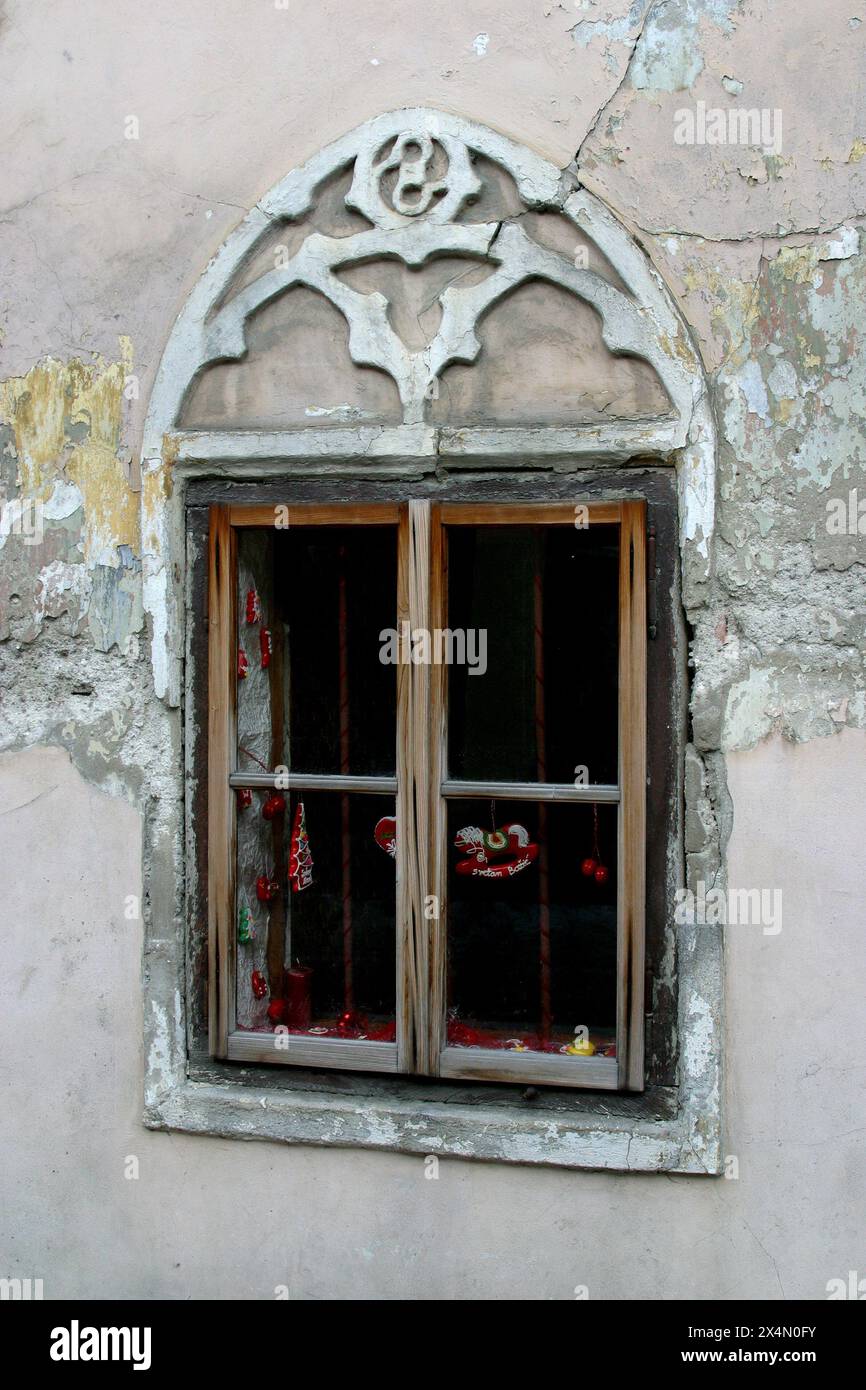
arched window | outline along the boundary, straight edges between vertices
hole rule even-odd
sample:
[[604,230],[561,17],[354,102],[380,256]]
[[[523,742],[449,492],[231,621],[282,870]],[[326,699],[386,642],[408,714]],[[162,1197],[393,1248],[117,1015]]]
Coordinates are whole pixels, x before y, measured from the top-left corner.
[[[186,692],[191,771],[190,836],[200,850],[206,819],[208,876],[188,885],[192,961],[190,1031],[219,1059],[631,1091],[676,1075],[668,904],[682,748],[676,724],[684,659],[676,599],[680,577],[698,589],[710,569],[715,442],[700,364],[672,299],[642,251],[601,203],[542,158],[483,126],[433,110],[409,109],[378,116],[295,169],[257,205],[210,264],[174,326],[153,388],[143,454],[145,574],[157,692],[176,705]],[[645,1061],[645,1012],[661,1019]]]

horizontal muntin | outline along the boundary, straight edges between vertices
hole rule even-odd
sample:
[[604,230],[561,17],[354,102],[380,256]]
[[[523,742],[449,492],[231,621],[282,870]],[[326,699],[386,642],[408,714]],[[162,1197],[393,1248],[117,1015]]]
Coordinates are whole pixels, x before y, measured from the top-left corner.
[[446,779],[441,784],[441,796],[455,798],[490,798],[510,800],[594,804],[618,804],[621,798],[620,787],[610,784],[591,784],[577,787],[570,784],[519,782],[474,781],[458,779]]
[[229,777],[229,786],[234,789],[250,788],[255,789],[276,788],[282,790],[295,790],[345,792],[368,794],[395,795],[397,791],[397,776],[357,776],[324,774],[247,772],[234,771]]

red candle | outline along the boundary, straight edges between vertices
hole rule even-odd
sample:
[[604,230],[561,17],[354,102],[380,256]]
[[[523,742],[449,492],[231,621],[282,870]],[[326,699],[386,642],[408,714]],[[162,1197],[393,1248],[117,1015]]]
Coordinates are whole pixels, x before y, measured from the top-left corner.
[[296,966],[285,970],[286,1023],[291,1028],[306,1029],[310,1027],[312,1011],[311,1006],[311,985],[312,967]]

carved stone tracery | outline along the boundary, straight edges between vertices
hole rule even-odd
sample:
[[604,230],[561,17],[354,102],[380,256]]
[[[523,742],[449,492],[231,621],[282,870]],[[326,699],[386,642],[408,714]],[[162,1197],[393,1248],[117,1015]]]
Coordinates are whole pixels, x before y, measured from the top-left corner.
[[[457,467],[479,460],[508,466],[546,459],[560,468],[579,467],[585,461],[627,463],[633,456],[675,464],[678,476],[684,584],[702,586],[709,572],[714,517],[715,433],[702,366],[674,301],[646,254],[604,205],[545,159],[485,126],[436,110],[415,108],[384,113],[334,142],[287,176],[252,209],[208,266],[177,319],[159,366],[146,419],[142,460],[145,603],[153,622],[154,673],[157,690],[177,700],[182,656],[181,591],[169,565],[178,519],[169,473],[179,465],[198,472],[214,464],[250,472],[271,467],[329,470],[379,464],[393,472],[422,473],[446,457]],[[656,373],[671,406],[665,414],[600,417],[553,428],[528,420],[516,427],[451,420],[433,427],[429,422],[430,403],[449,364],[474,364],[481,351],[478,324],[493,307],[530,281],[548,282],[592,308],[599,318],[603,343],[610,352],[640,358]],[[245,358],[251,317],[297,285],[323,295],[345,318],[351,361],[389,374],[400,394],[402,425],[306,426],[280,430],[235,427],[216,432],[188,430],[181,423],[183,406],[197,380],[210,365]],[[472,258],[489,273],[452,280],[437,296],[441,315],[436,333],[420,351],[411,349],[392,326],[389,298],[378,290],[365,292],[345,282],[341,270],[387,259],[415,269],[438,257]],[[344,205],[370,225],[336,236],[311,227],[289,259],[244,284],[241,277],[283,223],[302,227],[328,182],[352,174]],[[617,280],[535,240],[521,214],[526,210],[555,213],[574,227],[576,247],[596,246],[598,267],[612,267]],[[512,179],[521,211],[471,221],[471,205],[486,194],[487,161]]]
[[[671,363],[640,306],[596,271],[581,267],[536,242],[519,222],[455,222],[483,185],[473,166],[470,140],[435,128],[435,121],[414,119],[381,142],[377,132],[359,133],[351,186],[344,203],[372,223],[372,229],[334,238],[313,230],[286,264],[264,274],[226,301],[206,325],[200,365],[244,357],[248,322],[253,313],[297,285],[318,291],[343,314],[348,324],[350,357],[356,365],[377,368],[389,374],[398,386],[405,425],[422,423],[442,370],[454,362],[472,364],[482,348],[475,329],[482,317],[498,301],[529,280],[549,280],[592,306],[601,316],[603,341],[612,352],[633,354],[652,364],[677,409],[687,404]],[[396,258],[415,268],[437,256],[471,256],[487,262],[494,272],[479,285],[447,287],[439,297],[442,314],[438,331],[422,351],[411,351],[390,325],[388,300],[380,292],[364,293],[345,284],[337,275],[341,268],[383,258]],[[579,227],[583,195],[573,194],[573,203],[557,185],[556,200],[562,213]],[[501,163],[517,179],[520,166],[512,159]]]

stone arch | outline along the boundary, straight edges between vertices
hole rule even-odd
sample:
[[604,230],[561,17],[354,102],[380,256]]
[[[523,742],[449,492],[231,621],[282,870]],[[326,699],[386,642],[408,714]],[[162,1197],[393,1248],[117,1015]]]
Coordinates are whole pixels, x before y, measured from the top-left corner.
[[[437,110],[411,108],[383,113],[335,141],[287,176],[251,210],[204,271],[174,324],[156,375],[145,426],[142,460],[145,604],[153,624],[153,663],[157,693],[176,704],[180,697],[181,638],[179,577],[172,574],[173,539],[180,537],[181,479],[197,472],[220,471],[253,478],[267,471],[348,471],[380,461],[384,472],[431,470],[444,455],[455,465],[562,458],[600,463],[655,459],[677,466],[681,548],[690,591],[709,577],[715,490],[715,436],[702,366],[684,321],[660,276],[630,235],[602,203],[547,160],[483,125]],[[603,342],[610,354],[639,358],[654,370],[671,408],[646,418],[618,417],[557,427],[463,427],[461,420],[431,425],[429,405],[444,369],[455,363],[473,365],[483,348],[476,328],[489,310],[530,281],[548,282],[589,306],[599,317]],[[403,423],[262,430],[187,430],[182,425],[182,408],[192,386],[211,365],[244,359],[248,325],[256,311],[299,285],[325,297],[345,318],[351,362],[387,373],[398,390]],[[425,347],[412,349],[393,330],[387,296],[354,288],[338,275],[341,269],[393,258],[414,269],[442,256],[468,256],[488,269],[484,278],[441,291],[439,326]],[[325,183],[339,174],[352,179],[342,201],[354,219],[353,230],[334,236],[311,226],[281,263],[250,277],[249,268],[275,227],[305,224]],[[522,217],[527,212],[557,212],[599,256],[597,269],[544,244],[528,231]],[[515,186],[517,210],[493,217],[485,214],[481,169],[486,163],[506,172]],[[472,221],[473,203],[480,197],[478,220]]]

